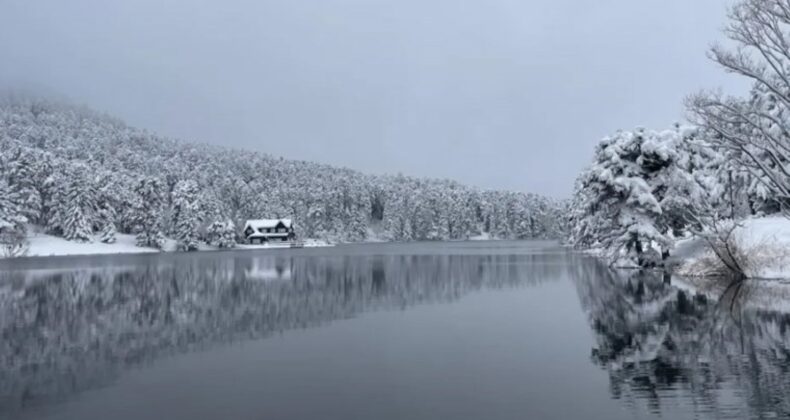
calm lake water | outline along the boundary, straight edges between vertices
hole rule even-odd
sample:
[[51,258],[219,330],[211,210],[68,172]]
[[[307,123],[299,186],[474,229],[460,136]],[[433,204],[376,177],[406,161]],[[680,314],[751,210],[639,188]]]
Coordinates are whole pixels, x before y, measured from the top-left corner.
[[316,249],[37,259],[0,261],[0,418],[43,419],[624,419],[786,418],[790,417],[790,315],[775,294],[722,285],[703,294],[688,291],[681,281],[653,273],[617,273],[593,259],[567,251],[549,242],[387,244]]

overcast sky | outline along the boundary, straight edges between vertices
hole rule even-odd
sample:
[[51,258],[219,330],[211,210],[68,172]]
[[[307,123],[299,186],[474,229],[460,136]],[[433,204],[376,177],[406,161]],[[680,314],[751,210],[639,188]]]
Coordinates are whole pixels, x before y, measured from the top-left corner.
[[569,195],[576,173],[589,162],[595,142],[620,128],[665,128],[683,116],[682,98],[703,86],[743,91],[742,82],[723,73],[704,57],[708,45],[721,37],[727,1],[719,0],[193,0],[166,1],[46,0],[0,0],[0,85],[51,91],[121,118],[135,126],[182,139],[260,150],[279,156],[336,164],[374,173],[398,173],[454,179],[480,187],[531,191],[559,197]]

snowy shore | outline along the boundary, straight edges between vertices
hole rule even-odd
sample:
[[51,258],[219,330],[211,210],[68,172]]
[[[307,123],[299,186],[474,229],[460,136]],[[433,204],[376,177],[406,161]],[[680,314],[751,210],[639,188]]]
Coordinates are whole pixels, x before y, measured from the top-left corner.
[[[175,240],[168,240],[164,250],[136,246],[135,235],[116,234],[116,242],[111,244],[102,243],[95,237],[92,242],[80,243],[49,235],[38,233],[28,237],[29,247],[25,256],[30,257],[58,256],[93,255],[132,254],[166,252],[176,252]],[[240,244],[234,249],[243,250],[253,250],[268,249],[289,248],[290,246],[275,244],[252,245]],[[324,241],[308,239],[304,241],[304,247],[325,247],[334,245]],[[202,245],[198,251],[214,251],[219,248]]]
[[[735,231],[733,237],[737,246],[747,257],[744,269],[746,277],[752,279],[790,279],[790,219],[780,216],[746,219]],[[691,277],[704,277],[711,261],[715,261],[716,257],[704,239],[697,237],[693,237],[678,241],[668,263],[676,275]]]

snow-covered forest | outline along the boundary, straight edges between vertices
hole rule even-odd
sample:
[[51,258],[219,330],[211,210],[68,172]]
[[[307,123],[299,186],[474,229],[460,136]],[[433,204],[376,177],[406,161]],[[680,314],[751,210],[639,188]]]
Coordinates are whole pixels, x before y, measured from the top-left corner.
[[741,0],[729,12],[729,23],[725,30],[729,45],[712,47],[710,57],[726,71],[749,80],[753,86],[746,97],[729,96],[707,91],[691,95],[687,101],[688,121],[665,130],[638,129],[618,132],[602,140],[595,150],[592,164],[578,177],[569,215],[569,242],[579,248],[600,250],[617,266],[660,266],[670,256],[678,240],[694,235],[705,238],[727,269],[736,273],[745,271],[743,250],[739,250],[732,232],[746,219],[782,213],[790,200],[790,37],[790,0]]
[[545,238],[558,236],[560,203],[537,195],[502,191],[484,191],[447,180],[371,175],[322,164],[278,158],[261,153],[172,140],[130,127],[118,120],[83,107],[8,93],[0,103],[0,226],[6,255],[24,254],[26,237],[34,230],[78,242],[93,241],[114,242],[116,233],[135,234],[138,246],[162,248],[169,237],[183,250],[194,250],[202,243],[218,247],[232,247],[239,240],[244,219],[293,217],[299,237],[344,242],[372,240],[401,241],[463,239],[481,235],[494,238]]

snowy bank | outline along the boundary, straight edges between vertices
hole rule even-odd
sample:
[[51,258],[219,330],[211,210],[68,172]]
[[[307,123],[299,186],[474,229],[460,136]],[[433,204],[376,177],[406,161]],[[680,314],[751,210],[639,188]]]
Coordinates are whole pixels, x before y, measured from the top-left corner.
[[[133,254],[145,253],[170,252],[176,251],[176,244],[174,240],[168,239],[163,250],[136,246],[136,240],[135,235],[121,234],[116,234],[116,242],[111,244],[103,243],[99,241],[98,237],[94,238],[92,242],[79,242],[69,241],[59,237],[37,233],[28,237],[29,247],[25,256],[30,257],[55,256],[84,255]],[[274,244],[250,245],[239,244],[235,249],[248,250],[291,248],[290,244]],[[307,238],[304,242],[304,247],[325,247],[334,245],[324,241]],[[198,251],[212,251],[219,249],[208,245],[201,245]]]
[[[733,240],[738,249],[742,251],[747,260],[744,265],[745,274],[748,278],[761,279],[790,279],[790,219],[780,216],[746,219],[733,231]],[[669,264],[674,267],[674,272],[679,275],[684,276],[696,277],[709,275],[712,265],[716,263],[717,258],[704,239],[699,237],[694,237],[678,241]]]
[[145,248],[136,246],[136,240],[134,235],[116,234],[116,242],[111,244],[102,243],[96,239],[92,242],[84,243],[69,241],[62,238],[44,234],[35,234],[29,237],[28,236],[29,246],[26,256],[53,256],[76,255],[113,254],[144,253],[160,252],[153,248]]

